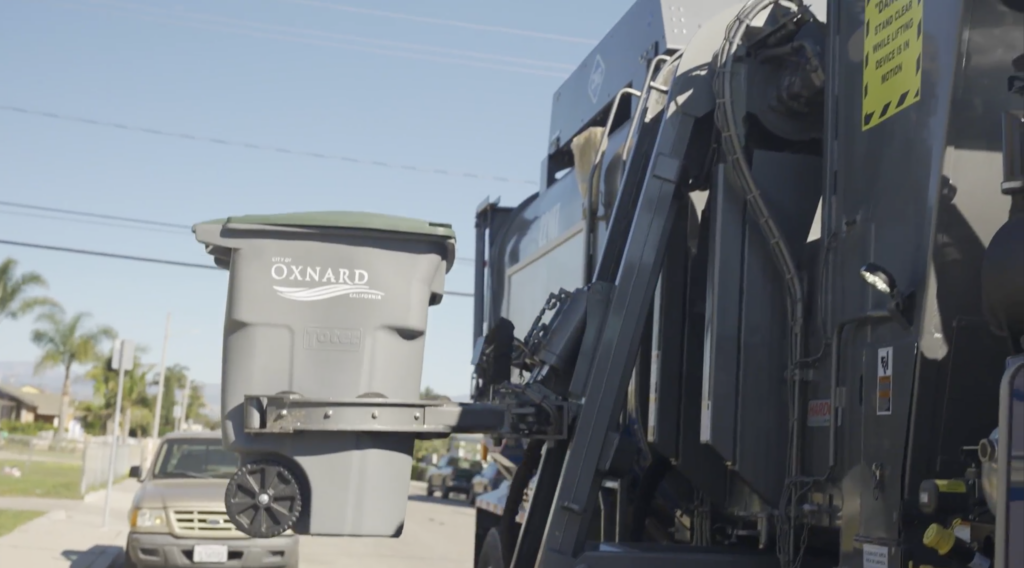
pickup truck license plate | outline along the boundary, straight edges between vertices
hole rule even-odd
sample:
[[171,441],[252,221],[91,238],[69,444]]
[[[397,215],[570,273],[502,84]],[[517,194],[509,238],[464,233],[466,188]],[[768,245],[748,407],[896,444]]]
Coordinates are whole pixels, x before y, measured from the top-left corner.
[[226,563],[228,560],[228,547],[225,545],[195,545],[193,549],[193,563]]

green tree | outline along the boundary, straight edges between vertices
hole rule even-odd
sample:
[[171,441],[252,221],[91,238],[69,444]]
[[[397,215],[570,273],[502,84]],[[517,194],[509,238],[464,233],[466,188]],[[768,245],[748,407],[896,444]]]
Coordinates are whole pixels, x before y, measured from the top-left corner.
[[111,416],[112,412],[106,408],[103,402],[98,400],[80,402],[77,407],[82,416],[82,423],[84,431],[89,435],[98,436],[106,435],[106,426]]
[[185,413],[185,420],[191,420],[204,425],[203,412],[207,406],[203,393],[202,386],[189,378],[189,368],[183,365],[175,364],[167,367],[164,382],[164,393],[161,411],[161,432],[167,432],[176,430],[178,422],[174,415],[174,408],[181,403],[182,396],[187,383],[189,389]]
[[188,382],[189,367],[179,364],[172,364],[165,369],[163,400],[161,406],[160,431],[164,433],[176,430],[176,421],[174,417],[174,409],[179,400],[181,391]]
[[[152,425],[152,414],[155,401],[147,389],[153,381],[153,365],[144,364],[141,357],[147,353],[144,345],[136,346],[134,363],[131,370],[125,371],[122,389],[122,411],[120,419],[121,427],[131,426],[129,432],[139,436],[147,436]],[[113,415],[116,405],[117,388],[119,371],[111,370],[112,352],[103,359],[95,363],[86,373],[86,377],[93,382],[94,401],[88,408],[87,412],[91,414],[88,419],[89,425],[99,425],[100,431],[105,432],[106,425]]]
[[435,401],[451,401],[450,397],[439,393],[429,386],[426,386],[421,389],[420,397],[421,400]]
[[61,368],[64,372],[64,376],[61,394],[61,406],[56,436],[60,438],[66,435],[67,422],[70,399],[71,369],[77,364],[85,364],[94,362],[100,357],[99,351],[103,342],[116,338],[116,332],[108,326],[90,328],[85,325],[91,315],[85,312],[79,312],[67,318],[62,308],[56,306],[37,316],[38,327],[31,332],[31,340],[42,352],[35,366],[35,374],[51,368]]
[[33,291],[44,290],[48,288],[48,282],[38,273],[29,271],[18,274],[17,269],[17,262],[12,258],[6,258],[0,264],[0,321],[6,319],[15,320],[41,308],[54,307],[58,305],[53,299],[44,296],[32,295]]
[[203,386],[195,382],[191,382],[190,385],[186,412],[185,416],[186,420],[192,420],[198,423],[202,422],[201,418],[207,407],[203,391]]

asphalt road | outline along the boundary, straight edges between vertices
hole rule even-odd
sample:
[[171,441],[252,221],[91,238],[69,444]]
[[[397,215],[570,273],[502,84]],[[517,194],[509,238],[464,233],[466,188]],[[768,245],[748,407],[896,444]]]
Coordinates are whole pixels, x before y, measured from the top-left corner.
[[454,496],[449,500],[425,496],[425,485],[415,482],[410,485],[410,496],[403,535],[397,539],[302,537],[300,552],[301,568],[472,568],[475,512],[463,497]]

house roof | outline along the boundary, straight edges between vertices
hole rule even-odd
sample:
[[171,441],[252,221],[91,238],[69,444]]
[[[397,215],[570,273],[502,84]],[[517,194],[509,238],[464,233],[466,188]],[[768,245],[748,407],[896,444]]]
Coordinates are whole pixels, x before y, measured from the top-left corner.
[[0,384],[0,393],[14,399],[27,406],[32,406],[35,410],[36,414],[48,416],[55,416],[60,413],[61,403],[61,395],[59,394],[44,392],[37,388],[29,386],[16,387],[11,385],[6,385]]
[[23,391],[19,387],[8,385],[0,384],[0,395],[2,395],[15,400],[21,403],[35,407],[36,405],[35,401],[29,398],[29,394]]

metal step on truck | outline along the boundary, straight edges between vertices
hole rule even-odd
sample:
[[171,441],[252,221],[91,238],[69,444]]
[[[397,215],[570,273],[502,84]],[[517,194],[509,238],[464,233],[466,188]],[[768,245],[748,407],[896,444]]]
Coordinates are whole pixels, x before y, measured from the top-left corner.
[[234,525],[255,538],[282,534],[400,537],[415,439],[484,432],[523,452],[506,486],[477,497],[477,568],[1019,568],[1024,565],[1024,286],[1024,4],[1021,0],[637,0],[555,93],[537,193],[510,207],[487,199],[477,210],[473,403],[418,401],[427,309],[443,300],[444,278],[454,259],[455,233],[444,224],[355,213],[236,218],[197,225],[196,236],[232,275],[225,326],[224,441],[243,463],[224,496]]

